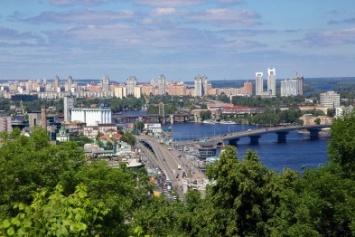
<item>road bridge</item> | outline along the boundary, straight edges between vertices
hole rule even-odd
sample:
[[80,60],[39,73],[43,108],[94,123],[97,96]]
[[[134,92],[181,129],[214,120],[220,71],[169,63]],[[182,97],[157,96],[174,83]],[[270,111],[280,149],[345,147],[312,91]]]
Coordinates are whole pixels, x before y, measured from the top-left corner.
[[245,131],[242,131],[213,136],[207,138],[202,141],[183,141],[178,144],[204,144],[208,143],[209,144],[213,144],[217,145],[227,141],[230,145],[236,145],[240,138],[245,137],[250,137],[250,144],[255,145],[259,143],[259,138],[263,135],[269,133],[277,133],[277,140],[279,143],[283,143],[287,141],[287,135],[290,131],[297,130],[308,130],[310,135],[310,140],[317,140],[319,137],[319,133],[322,128],[328,128],[332,125],[326,124],[322,124],[320,125],[294,125],[286,126],[268,127],[253,129],[249,129]]

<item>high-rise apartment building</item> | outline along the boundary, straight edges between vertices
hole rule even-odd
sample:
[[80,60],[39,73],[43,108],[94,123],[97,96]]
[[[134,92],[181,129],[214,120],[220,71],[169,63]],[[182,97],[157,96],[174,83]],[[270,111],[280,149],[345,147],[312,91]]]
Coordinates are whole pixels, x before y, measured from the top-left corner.
[[194,84],[195,86],[194,91],[194,95],[200,97],[208,95],[208,80],[206,76],[204,75],[202,76],[196,76],[194,79]]
[[131,76],[127,78],[127,84],[126,89],[127,87],[126,92],[127,96],[132,95],[134,95],[134,90],[136,89],[134,89],[137,85],[137,80],[135,76]]
[[71,90],[73,83],[73,78],[70,76],[69,76],[65,84],[65,92],[71,92]]
[[70,96],[65,96],[64,99],[64,122],[70,122],[71,120],[71,109],[75,108],[74,107],[74,97]]
[[291,79],[287,80],[281,81],[281,96],[303,95],[304,78],[299,76],[296,73],[296,76]]
[[109,78],[106,74],[105,78],[104,76],[101,83],[102,85],[102,92],[109,92]]
[[268,68],[268,72],[267,85],[267,93],[270,95],[275,96],[276,94],[276,72],[275,68]]
[[320,104],[332,109],[334,109],[340,106],[340,95],[333,91],[328,91],[324,93],[321,93],[320,96]]
[[158,79],[158,94],[161,95],[165,95],[166,91],[166,79],[164,75],[160,75]]
[[53,87],[54,92],[60,92],[60,80],[58,76],[55,76],[54,80]]
[[262,95],[263,93],[263,72],[256,72],[256,79],[255,94],[258,95]]

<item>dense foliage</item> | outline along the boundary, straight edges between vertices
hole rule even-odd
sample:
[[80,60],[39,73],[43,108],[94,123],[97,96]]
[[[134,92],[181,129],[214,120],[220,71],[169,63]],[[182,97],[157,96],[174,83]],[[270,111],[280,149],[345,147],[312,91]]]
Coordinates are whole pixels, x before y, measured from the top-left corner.
[[72,142],[53,145],[48,142],[45,131],[36,128],[31,137],[22,136],[16,131],[11,134],[2,134],[2,143],[0,157],[0,236],[85,236],[89,235],[110,236],[240,236],[355,236],[355,179],[354,173],[355,145],[355,114],[343,119],[336,120],[331,129],[332,138],[329,142],[329,162],[320,168],[304,170],[302,174],[292,170],[286,169],[281,173],[269,170],[260,161],[256,152],[249,151],[241,160],[237,155],[236,149],[228,145],[217,162],[208,166],[206,174],[210,181],[203,199],[197,190],[188,191],[183,200],[171,201],[163,197],[155,197],[148,194],[152,187],[148,183],[148,178],[143,171],[132,171],[125,168],[119,169],[110,168],[104,163],[96,161],[86,162],[81,150]]

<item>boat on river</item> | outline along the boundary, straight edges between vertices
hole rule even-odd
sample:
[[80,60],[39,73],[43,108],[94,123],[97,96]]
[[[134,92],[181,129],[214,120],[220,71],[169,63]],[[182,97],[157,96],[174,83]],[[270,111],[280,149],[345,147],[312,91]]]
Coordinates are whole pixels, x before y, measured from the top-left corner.
[[216,121],[211,119],[206,119],[208,120],[203,120],[203,122],[201,123],[206,124],[216,124]]
[[221,119],[220,124],[225,125],[234,125],[237,123],[233,121],[228,121],[222,120]]

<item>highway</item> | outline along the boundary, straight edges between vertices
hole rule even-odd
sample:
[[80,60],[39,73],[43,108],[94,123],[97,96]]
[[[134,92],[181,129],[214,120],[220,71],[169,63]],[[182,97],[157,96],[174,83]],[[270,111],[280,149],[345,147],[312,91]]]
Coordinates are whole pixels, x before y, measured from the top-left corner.
[[[187,170],[191,171],[191,179],[200,179],[204,178],[204,174],[199,171],[196,167],[196,163],[190,160],[187,160],[185,156],[180,154],[180,152],[175,149],[171,146],[162,144],[154,138],[147,136],[138,136],[138,139],[141,149],[147,149],[146,147],[142,148],[143,144],[140,142],[144,142],[150,145],[154,151],[155,156],[148,156],[149,161],[159,167],[165,174],[167,178],[172,184],[176,188],[180,195],[182,195],[182,187],[184,178],[182,178],[183,172],[188,173]],[[179,165],[182,169],[177,169]]]

